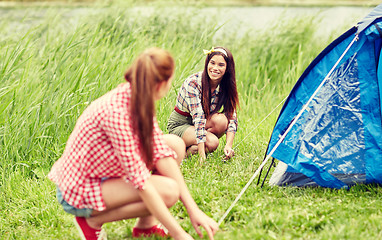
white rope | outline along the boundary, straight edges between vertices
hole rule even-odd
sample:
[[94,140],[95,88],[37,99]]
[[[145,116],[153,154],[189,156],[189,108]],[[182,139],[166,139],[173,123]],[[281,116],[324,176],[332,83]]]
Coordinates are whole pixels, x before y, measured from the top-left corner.
[[[235,145],[235,147],[233,147],[233,150],[236,150],[237,147],[253,132],[270,116],[275,110],[279,108],[279,106],[285,102],[288,97],[286,97],[265,117],[251,130],[253,131],[251,131],[245,135],[245,136],[240,142]],[[222,158],[226,157],[225,156],[224,153],[221,157]]]
[[264,118],[255,126],[256,127],[251,130],[253,131],[251,131],[237,144],[236,145],[234,148],[235,150],[251,133],[253,132],[270,116],[275,110],[279,108],[279,106],[285,102],[287,98],[288,97],[286,97]]
[[241,197],[250,185],[255,178],[256,178],[260,171],[264,166],[270,157],[270,155],[267,156],[267,157],[260,166],[242,190],[231,205],[220,219],[218,222],[218,227],[223,222],[225,218],[229,213]]
[[273,148],[262,163],[257,170],[252,176],[248,182],[239,194],[231,205],[220,219],[218,222],[219,227],[222,222],[223,222],[225,218],[244,193],[246,190],[257,176],[261,170],[265,165],[275,151],[285,138],[286,136],[297,121],[303,113],[307,108],[310,103],[321,88],[323,86],[334,70],[346,54],[350,48],[358,38],[357,34],[352,41],[348,46],[343,53],[329,72],[321,83],[316,90],[312,95],[299,113],[293,120],[287,129],[284,133],[280,138]]

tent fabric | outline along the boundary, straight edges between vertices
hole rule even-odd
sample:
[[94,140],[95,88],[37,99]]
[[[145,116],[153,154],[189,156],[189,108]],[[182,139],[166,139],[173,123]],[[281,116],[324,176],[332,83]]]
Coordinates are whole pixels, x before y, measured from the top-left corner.
[[358,25],[358,29],[357,33],[359,33],[363,31],[370,25],[375,21],[382,16],[382,5],[379,5],[371,11],[368,15],[357,24]]
[[291,128],[283,141],[271,155],[289,166],[284,172],[297,176],[303,176],[316,184],[323,187],[338,188],[348,187],[353,184],[366,183],[382,183],[382,122],[381,118],[382,68],[377,67],[382,60],[381,55],[382,3],[356,26],[350,29],[325,48],[307,68],[296,83],[282,109],[272,134],[268,148],[267,154],[269,154],[291,123],[311,97],[356,36],[357,40],[350,48],[302,114]]
[[305,187],[309,186],[310,187],[314,187],[319,186],[319,185],[309,178],[304,175],[304,174],[296,172],[293,168],[289,167],[288,166],[288,165],[282,162],[279,162],[274,171],[269,181],[269,185],[288,186]]

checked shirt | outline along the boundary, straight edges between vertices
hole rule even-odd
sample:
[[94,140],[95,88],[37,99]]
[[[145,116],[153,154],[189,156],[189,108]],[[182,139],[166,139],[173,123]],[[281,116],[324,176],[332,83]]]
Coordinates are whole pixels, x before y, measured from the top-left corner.
[[[129,110],[129,103],[131,92],[130,83],[123,83],[113,90],[91,103],[79,118],[73,131],[68,139],[66,147],[62,156],[53,166],[48,176],[58,187],[61,191],[65,200],[71,205],[77,208],[88,208],[100,211],[105,210],[105,205],[102,198],[101,189],[101,178],[106,178],[120,177],[132,184],[135,188],[143,189],[145,181],[152,175],[141,156],[138,138],[136,134],[133,134],[131,121],[132,117]],[[153,151],[154,163],[158,160],[165,157],[176,157],[175,152],[166,145],[163,138],[163,134],[155,118],[153,131],[154,147]]]
[[[206,123],[206,118],[202,106],[201,102],[202,90],[201,84],[202,76],[202,71],[192,75],[185,80],[181,87],[177,97],[176,106],[179,110],[185,113],[189,113],[192,117],[196,135],[197,143],[206,142],[206,131],[205,127]],[[236,111],[233,115],[229,122],[227,132],[237,132],[237,124],[238,126]],[[220,84],[214,91],[211,96],[211,102],[210,111],[212,111],[216,108],[218,100],[218,95],[220,88]]]

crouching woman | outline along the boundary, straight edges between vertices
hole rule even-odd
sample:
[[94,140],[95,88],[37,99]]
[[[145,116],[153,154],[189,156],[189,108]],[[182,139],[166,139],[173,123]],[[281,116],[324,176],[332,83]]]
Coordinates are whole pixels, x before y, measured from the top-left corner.
[[157,48],[151,48],[143,52],[134,62],[125,74],[126,83],[121,84],[89,105],[78,119],[75,127],[69,138],[62,156],[53,166],[48,176],[57,185],[57,196],[64,209],[75,216],[75,222],[83,239],[106,239],[106,235],[102,227],[103,223],[133,218],[138,218],[137,224],[133,229],[133,237],[156,235],[165,236],[166,232],[157,225],[158,221],[168,229],[168,233],[175,239],[193,239],[177,222],[168,209],[180,199],[188,211],[192,223],[198,234],[202,236],[200,225],[204,228],[211,240],[218,229],[217,223],[200,210],[190,194],[178,165],[185,154],[185,145],[182,139],[174,135],[163,135],[156,120],[155,113],[155,102],[165,96],[171,86],[174,70],[174,61],[172,57],[167,51]]

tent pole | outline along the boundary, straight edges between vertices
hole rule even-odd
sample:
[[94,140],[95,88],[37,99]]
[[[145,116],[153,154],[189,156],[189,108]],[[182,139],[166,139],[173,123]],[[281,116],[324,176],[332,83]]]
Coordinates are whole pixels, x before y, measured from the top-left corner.
[[266,179],[267,178],[271,168],[274,164],[275,162],[274,158],[272,158],[272,161],[269,167],[265,176],[261,185],[261,189],[263,187]]
[[[261,168],[259,175],[257,183],[257,185],[259,185],[262,172],[262,170]],[[267,152],[269,147],[269,143],[268,142],[267,150],[265,152],[265,157],[264,155],[263,161],[264,161],[267,155],[266,156],[266,152]]]
[[297,121],[301,116],[315,96],[333,72],[343,58],[354,43],[358,38],[358,34],[356,34],[352,41],[347,47],[343,53],[326,76],[322,81],[315,91],[304,106],[303,107],[299,113],[293,120],[282,136],[280,138],[273,148],[259,167],[239,194],[231,205],[223,215],[218,222],[219,227],[222,222],[223,222],[225,218],[229,213],[253,181],[260,172],[267,162],[272,156],[273,154],[281,143],[282,143],[286,136]]

